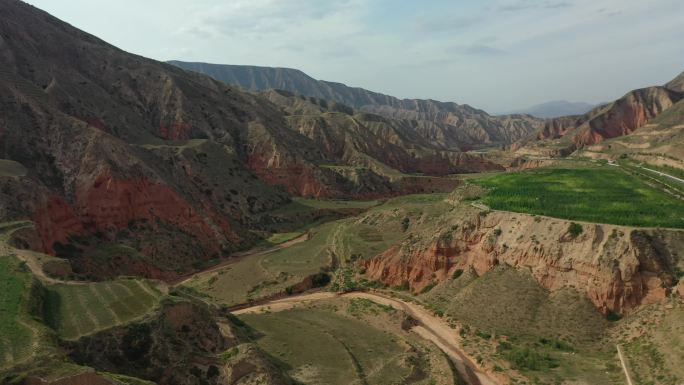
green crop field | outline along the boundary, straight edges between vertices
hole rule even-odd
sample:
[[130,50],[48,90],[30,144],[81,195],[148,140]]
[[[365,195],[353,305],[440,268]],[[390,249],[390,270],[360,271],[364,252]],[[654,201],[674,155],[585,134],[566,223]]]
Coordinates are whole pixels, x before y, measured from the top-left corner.
[[0,368],[8,367],[45,352],[49,349],[49,331],[39,323],[35,321],[29,312],[30,308],[36,304],[32,302],[32,291],[33,279],[31,275],[18,260],[10,256],[0,256]]
[[605,166],[596,168],[562,169],[540,169],[522,172],[498,174],[473,181],[491,190],[481,199],[484,203],[493,209],[519,212],[592,222],[634,226],[684,228],[684,202],[648,185],[641,179],[631,176],[617,167]]
[[48,291],[46,318],[47,324],[54,328],[60,337],[68,340],[73,339],[131,321],[147,314],[155,308],[159,301],[161,294],[142,281],[127,279],[114,281],[83,284],[60,284],[49,286]]
[[294,378],[305,383],[346,385],[352,383],[393,384],[402,383],[411,374],[410,368],[405,365],[408,345],[401,343],[399,338],[385,331],[376,328],[363,321],[322,309],[293,309],[276,313],[246,314],[239,317],[262,337],[257,338],[257,344],[268,353],[280,361]]

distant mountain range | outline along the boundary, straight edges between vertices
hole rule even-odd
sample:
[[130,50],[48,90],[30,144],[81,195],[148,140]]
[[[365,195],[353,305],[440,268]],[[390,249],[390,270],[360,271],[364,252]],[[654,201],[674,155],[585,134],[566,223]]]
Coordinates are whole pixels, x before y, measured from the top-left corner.
[[598,106],[583,115],[559,117],[547,120],[542,129],[535,135],[514,145],[519,148],[518,154],[567,155],[579,149],[603,152],[605,156],[617,156],[631,154],[643,160],[681,168],[684,163],[684,122],[684,72],[665,85],[648,87],[631,91],[613,102]]
[[571,102],[563,100],[559,100],[557,101],[552,101],[535,105],[527,108],[515,110],[503,113],[502,115],[517,114],[528,114],[543,119],[585,114],[597,106],[598,105],[584,102]]
[[418,99],[402,99],[356,87],[351,87],[338,83],[314,79],[300,70],[285,68],[214,64],[174,61],[168,63],[190,71],[202,73],[222,82],[238,86],[251,91],[284,90],[298,95],[340,103],[359,111],[379,115],[387,118],[407,121],[427,136],[436,140],[445,148],[465,148],[469,146],[492,145],[506,145],[521,139],[540,128],[544,124],[541,120],[526,116],[492,116],[484,111],[465,104]]

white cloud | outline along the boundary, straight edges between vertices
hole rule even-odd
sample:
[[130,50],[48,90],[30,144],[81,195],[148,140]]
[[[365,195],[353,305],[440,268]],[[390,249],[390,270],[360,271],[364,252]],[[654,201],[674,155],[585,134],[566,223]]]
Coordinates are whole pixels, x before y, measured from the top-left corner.
[[196,0],[191,2],[176,0],[120,0],[116,2],[101,0],[28,0],[59,17],[124,49],[161,60],[176,59],[222,63],[296,67],[318,78],[342,82],[404,97],[418,97],[457,101],[492,110],[505,110],[554,99],[584,100],[591,102],[609,100],[634,87],[661,82],[682,70],[684,32],[681,27],[684,4],[681,0],[462,0],[429,0],[418,2],[403,0]]

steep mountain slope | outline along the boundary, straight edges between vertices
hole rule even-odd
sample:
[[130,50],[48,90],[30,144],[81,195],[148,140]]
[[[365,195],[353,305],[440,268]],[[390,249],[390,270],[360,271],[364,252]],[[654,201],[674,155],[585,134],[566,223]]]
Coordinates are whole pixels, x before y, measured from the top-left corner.
[[583,102],[571,102],[563,100],[552,101],[535,105],[527,108],[511,111],[506,114],[526,114],[541,118],[553,118],[574,115],[581,115],[586,113],[596,107],[596,105]]
[[651,120],[647,124],[635,131],[630,135],[613,138],[597,144],[583,148],[580,153],[589,157],[613,159],[618,158],[629,158],[652,165],[668,167],[683,170],[684,166],[684,99],[682,99],[657,117]]
[[[0,88],[3,96],[0,119],[0,220],[31,219],[36,223],[36,235],[27,246],[71,259],[77,274],[100,277],[133,274],[168,279],[206,260],[224,256],[255,241],[258,215],[290,201],[288,194],[318,197],[377,197],[424,191],[422,179],[402,173],[444,174],[502,168],[477,156],[445,149],[453,144],[426,141],[409,126],[390,132],[397,122],[385,123],[380,117],[351,118],[353,109],[334,102],[295,100],[294,96],[276,98],[244,92],[202,75],[127,53],[17,0],[0,1]],[[448,181],[441,189],[454,188],[456,181]],[[306,110],[295,112],[294,103]]]
[[664,86],[650,87],[631,91],[616,101],[596,108],[581,116],[568,116],[547,120],[542,129],[532,136],[515,145],[514,148],[522,148],[519,152],[525,154],[560,155],[567,155],[580,148],[602,142],[608,139],[626,136],[631,134],[650,123],[655,122],[655,119],[675,105],[684,98],[684,91],[676,90],[681,83],[681,76]]
[[[317,167],[323,155],[308,138],[288,129],[281,112],[265,99],[230,88],[207,77],[188,73],[172,66],[131,55],[74,28],[23,2],[4,0],[0,2],[0,86],[2,97],[0,125],[0,157],[5,165],[21,165],[0,177],[0,219],[28,218],[35,221],[39,240],[32,247],[73,258],[91,254],[93,248],[109,250],[105,253],[118,269],[110,272],[165,277],[172,276],[199,261],[217,257],[254,241],[252,214],[268,210],[288,201],[288,195],[272,185],[286,186],[291,193],[306,195],[344,194],[347,187],[334,172]],[[82,266],[82,274],[91,274],[87,266]],[[111,251],[110,244],[123,244]]]
[[369,113],[357,113],[351,108],[341,104],[320,99],[302,97],[280,90],[270,90],[261,94],[282,108],[292,129],[309,138],[322,150],[328,159],[337,160],[338,165],[347,165],[367,168],[380,175],[386,176],[393,180],[401,177],[401,173],[422,173],[428,175],[445,175],[451,173],[503,169],[499,165],[485,160],[481,155],[464,153],[456,150],[450,150],[438,140],[429,140],[418,133],[416,125],[406,120],[392,119]]
[[684,72],[682,72],[682,73],[672,80],[665,85],[666,88],[676,91],[680,92],[684,92]]
[[338,83],[316,80],[296,69],[211,64],[170,61],[170,63],[185,69],[206,74],[218,80],[254,91],[261,91],[271,89],[280,89],[302,95],[342,103],[360,111],[373,113],[389,118],[409,121],[423,137],[451,149],[473,145],[510,143],[524,137],[541,125],[539,120],[526,116],[492,117],[485,112],[468,106],[431,100],[402,99]]

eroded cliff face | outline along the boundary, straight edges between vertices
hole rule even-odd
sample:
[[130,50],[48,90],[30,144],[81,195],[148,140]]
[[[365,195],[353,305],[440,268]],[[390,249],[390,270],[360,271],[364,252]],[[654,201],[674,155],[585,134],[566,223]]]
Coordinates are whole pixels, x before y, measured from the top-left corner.
[[601,113],[579,126],[579,133],[574,137],[574,142],[579,145],[588,145],[597,143],[607,139],[630,134],[635,130],[643,126],[650,120],[656,117],[682,99],[682,94],[663,87],[651,87],[630,92],[607,107]]
[[552,148],[555,139],[566,138],[566,142],[559,142],[571,152],[578,148],[599,143],[605,140],[631,134],[662,114],[683,98],[684,94],[675,88],[661,87],[650,87],[632,91],[612,103],[600,106],[581,116],[575,116],[561,117],[547,120],[532,140],[528,138],[515,145],[516,150],[525,147],[533,148],[536,142],[548,141]]
[[626,313],[641,305],[655,302],[665,297],[673,283],[674,247],[684,241],[684,232],[641,230],[618,226],[597,224],[582,224],[583,232],[575,238],[568,233],[569,221],[514,213],[492,212],[484,216],[472,211],[462,219],[453,223],[449,230],[445,230],[426,241],[415,236],[375,257],[364,262],[369,278],[393,285],[408,285],[414,291],[419,291],[430,283],[447,279],[457,269],[474,269],[480,276],[500,263],[529,270],[541,286],[552,291],[565,287],[572,287],[585,293],[598,309],[604,312]]

